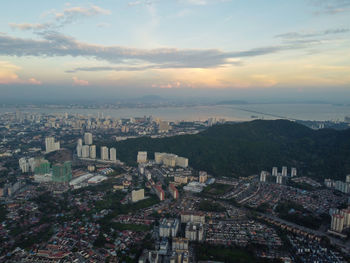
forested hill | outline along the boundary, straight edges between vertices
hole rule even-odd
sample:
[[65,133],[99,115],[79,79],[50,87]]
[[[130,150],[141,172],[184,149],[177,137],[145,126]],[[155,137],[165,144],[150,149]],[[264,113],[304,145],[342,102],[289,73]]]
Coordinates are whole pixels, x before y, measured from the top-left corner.
[[158,151],[173,153],[189,158],[189,164],[196,169],[206,170],[215,176],[245,176],[258,173],[264,169],[270,171],[273,166],[281,167],[283,165],[297,167],[300,174],[307,175],[317,178],[323,178],[344,179],[346,174],[350,174],[350,129],[339,131],[327,129],[319,130],[313,130],[294,122],[283,120],[255,120],[255,121],[233,124],[218,125],[210,128],[205,131],[195,135],[187,135],[156,139],[146,137],[128,140],[116,143],[118,158],[130,164],[135,163],[137,151],[148,151],[149,158],[153,159],[153,153]]

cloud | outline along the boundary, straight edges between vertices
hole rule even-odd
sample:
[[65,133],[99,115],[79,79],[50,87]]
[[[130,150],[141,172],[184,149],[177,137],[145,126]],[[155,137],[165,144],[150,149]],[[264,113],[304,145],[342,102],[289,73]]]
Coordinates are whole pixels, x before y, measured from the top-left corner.
[[321,31],[307,32],[290,32],[282,34],[277,35],[274,37],[285,39],[298,39],[311,38],[327,36],[327,35],[340,34],[349,33],[350,31],[350,29],[348,28],[339,28],[335,29],[330,29]]
[[153,0],[138,0],[136,1],[132,1],[128,2],[128,6],[132,6],[147,5],[151,5],[157,1]]
[[95,16],[101,14],[107,15],[111,14],[111,11],[102,8],[95,5],[93,5],[89,7],[72,7],[66,8],[61,12],[56,12],[54,13],[56,21],[58,22],[62,25],[69,24],[81,17],[88,17]]
[[[158,64],[160,65],[155,65],[135,66],[108,66],[88,67],[78,67],[70,70],[64,71],[67,73],[74,73],[82,71],[87,72],[111,71],[142,71],[152,69],[160,69],[181,68],[188,68],[186,67],[173,65],[171,64]],[[240,61],[232,61],[228,62],[230,65],[241,66],[243,63]]]
[[28,84],[39,85],[42,83],[34,78],[30,78],[29,80],[24,80],[19,77],[17,73],[21,68],[9,62],[5,61],[0,61],[0,84],[10,84],[15,83]]
[[216,3],[230,2],[233,0],[177,0],[180,2],[191,5],[203,6],[206,5]]
[[154,88],[168,89],[175,88],[181,88],[186,87],[189,85],[184,85],[184,84],[178,81],[171,81],[173,82],[166,83],[152,84],[151,87]]
[[73,78],[72,76],[73,82],[73,84],[79,86],[88,86],[89,84],[90,83],[86,80],[82,80],[74,76]]
[[207,1],[205,0],[186,0],[187,3],[194,5],[206,5],[207,3]]
[[147,64],[152,67],[165,68],[209,68],[235,64],[240,62],[231,61],[239,58],[260,56],[290,50],[300,49],[310,47],[309,43],[279,45],[256,48],[243,51],[238,51],[228,52],[217,49],[183,49],[171,48],[141,49],[118,46],[107,46],[80,42],[73,38],[56,32],[42,32],[38,34],[43,38],[38,40],[14,37],[6,35],[0,35],[0,55],[11,56],[24,56],[53,57],[58,56],[87,57],[110,62],[110,63],[128,65],[133,64],[138,66]]
[[20,68],[6,61],[0,61],[0,84],[7,84],[17,82],[19,81],[19,78],[17,74],[16,73]]
[[102,28],[106,28],[111,26],[111,24],[102,22],[103,23],[99,23],[98,22],[97,27]]
[[316,6],[319,10],[316,12],[314,13],[319,14],[323,14],[321,13],[328,14],[336,14],[350,11],[350,0],[312,0],[311,3]]
[[51,21],[44,23],[9,23],[10,27],[14,29],[17,29],[25,31],[27,30],[31,30],[35,32],[40,32],[50,30],[56,30],[74,22],[80,18],[86,17],[90,17],[102,14],[107,15],[111,14],[111,11],[100,7],[95,5],[92,5],[88,7],[79,7],[81,6],[72,7],[68,5],[68,7],[64,9],[60,12],[53,10],[45,13],[45,16],[49,15],[53,15],[53,19]]
[[42,84],[42,82],[34,78],[30,78],[28,81],[29,84],[40,85]]
[[50,24],[44,23],[45,24],[27,23],[18,23],[20,24],[14,23],[9,23],[10,27],[13,29],[17,29],[25,31],[28,30],[41,30],[49,28]]

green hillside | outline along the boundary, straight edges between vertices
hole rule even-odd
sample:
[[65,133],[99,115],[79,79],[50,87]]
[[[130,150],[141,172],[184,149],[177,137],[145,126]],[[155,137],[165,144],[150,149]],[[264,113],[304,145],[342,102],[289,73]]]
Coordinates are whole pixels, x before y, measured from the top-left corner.
[[257,120],[249,122],[213,126],[205,131],[195,135],[187,135],[156,139],[145,137],[114,143],[118,153],[118,158],[130,164],[135,164],[137,151],[142,150],[148,151],[148,156],[153,159],[153,153],[158,151],[173,153],[189,158],[190,165],[196,169],[203,169],[216,176],[245,176],[257,173],[263,169],[270,171],[273,166],[281,167],[283,165],[297,167],[300,174],[307,175],[317,178],[325,178],[344,179],[345,175],[350,173],[350,129],[339,131],[327,129],[321,130],[312,130],[300,124],[284,120]]

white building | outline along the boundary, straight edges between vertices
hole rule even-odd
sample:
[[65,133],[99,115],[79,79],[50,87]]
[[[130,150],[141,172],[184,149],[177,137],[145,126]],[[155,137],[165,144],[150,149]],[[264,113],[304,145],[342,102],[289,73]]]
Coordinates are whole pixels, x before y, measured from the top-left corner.
[[278,168],[277,167],[273,167],[272,170],[272,176],[277,176],[278,174]]
[[342,209],[341,212],[341,214],[344,218],[344,228],[346,228],[350,227],[350,209]]
[[22,157],[24,158],[20,158],[19,161],[19,166],[22,172],[22,173],[26,173],[30,171],[30,167],[29,163],[28,163],[26,158]]
[[60,148],[60,144],[59,142],[55,142],[55,138],[53,137],[46,137],[45,139],[45,143],[46,153],[48,153],[59,150]]
[[350,183],[350,174],[346,176],[346,183]]
[[189,240],[186,238],[173,238],[172,241],[172,249],[173,251],[178,250],[188,250]]
[[276,184],[282,184],[283,182],[283,176],[279,174],[279,175],[276,176]]
[[344,225],[344,216],[343,216],[340,214],[333,214],[332,217],[331,226],[331,230],[335,231],[339,233],[341,233],[343,231]]
[[265,171],[261,171],[260,176],[260,182],[266,182],[267,172]]
[[96,145],[92,145],[89,147],[90,155],[91,160],[92,159],[96,159]]
[[82,158],[89,158],[90,154],[90,149],[89,145],[83,145],[82,148]]
[[116,161],[117,160],[116,157],[116,148],[110,148],[110,160],[112,161]]
[[163,160],[163,157],[166,153],[155,152],[154,155],[154,157],[156,164],[162,164]]
[[350,187],[350,183],[348,183],[341,181],[340,182],[339,180],[335,182],[335,189],[344,193],[349,193]]
[[297,169],[294,167],[292,167],[291,170],[291,177],[293,177],[297,176]]
[[78,139],[76,148],[77,154],[78,157],[82,157],[82,148],[83,144],[82,143],[82,139]]
[[185,231],[185,237],[191,241],[203,241],[204,233],[204,229],[203,224],[195,224],[191,222],[190,222],[188,223],[187,223]]
[[131,193],[131,198],[132,202],[137,202],[144,199],[144,189],[141,189],[137,190],[133,190]]
[[176,166],[178,166],[183,168],[187,168],[188,166],[188,158],[181,157],[177,157],[176,160]]
[[146,163],[147,161],[147,151],[139,151],[137,157],[137,163]]
[[286,166],[283,166],[282,169],[282,176],[287,176],[287,174],[288,170]]
[[177,219],[168,219],[164,218],[164,219],[160,221],[159,230],[159,236],[162,237],[176,237],[179,227],[179,220]]
[[175,167],[176,165],[176,159],[178,156],[174,154],[165,154],[162,161],[163,165],[171,167]]
[[102,146],[101,149],[101,160],[109,160],[109,152],[107,147],[106,146]]
[[77,155],[77,157],[82,157],[82,150],[83,146],[78,144],[76,147]]
[[85,133],[84,136],[84,141],[86,145],[91,145],[93,142],[92,134],[90,133]]
[[166,166],[173,167],[178,166],[183,168],[187,168],[188,166],[188,162],[189,162],[188,158],[181,157],[174,154],[169,153],[165,153],[155,152],[154,156],[156,164],[162,164]]
[[33,158],[29,158],[28,161],[31,173],[32,172],[34,172],[36,166],[36,162],[35,158],[31,157]]

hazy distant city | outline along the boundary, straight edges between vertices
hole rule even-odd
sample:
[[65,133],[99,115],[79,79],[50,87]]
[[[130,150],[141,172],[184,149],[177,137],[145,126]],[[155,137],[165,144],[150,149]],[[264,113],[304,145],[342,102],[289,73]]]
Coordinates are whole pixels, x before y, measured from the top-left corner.
[[0,14],[0,263],[98,263],[102,262],[129,263],[342,263],[350,261],[350,0],[295,0],[291,1],[261,0],[160,0],[22,1],[2,1]]

